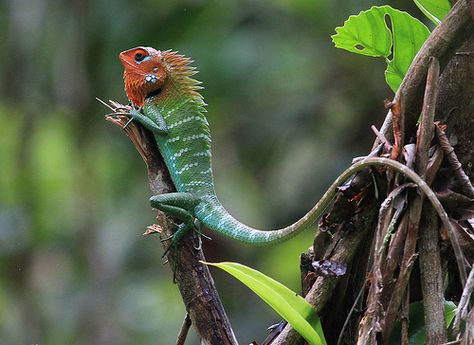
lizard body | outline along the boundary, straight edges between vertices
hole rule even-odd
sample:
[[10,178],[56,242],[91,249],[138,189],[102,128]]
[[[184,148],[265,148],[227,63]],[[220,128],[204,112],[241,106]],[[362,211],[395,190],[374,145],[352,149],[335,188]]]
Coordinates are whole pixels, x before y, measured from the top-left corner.
[[389,166],[415,180],[416,184],[426,193],[432,192],[420,177],[401,163],[383,158],[369,158],[354,164],[339,176],[317,204],[305,215],[293,224],[281,229],[268,231],[252,228],[240,222],[230,215],[220,203],[215,193],[212,169],[210,128],[205,115],[205,104],[199,92],[199,82],[191,78],[195,71],[190,65],[191,60],[171,51],[159,51],[149,47],[138,47],[120,53],[120,59],[124,67],[124,80],[126,94],[133,105],[140,109],[129,112],[131,117],[153,132],[158,146],[178,192],[152,196],[150,200],[152,206],[183,221],[173,239],[177,241],[187,231],[202,224],[210,229],[239,241],[260,245],[281,242],[290,238],[316,222],[331,202],[339,187],[355,173],[374,165]]

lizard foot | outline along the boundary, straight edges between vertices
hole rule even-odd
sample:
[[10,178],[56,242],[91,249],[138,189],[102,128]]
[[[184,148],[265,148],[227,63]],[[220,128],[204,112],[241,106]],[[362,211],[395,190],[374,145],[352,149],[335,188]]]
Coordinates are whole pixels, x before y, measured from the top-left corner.
[[194,228],[194,224],[192,223],[183,223],[179,225],[178,226],[177,231],[172,235],[166,238],[162,239],[161,238],[161,242],[165,242],[171,240],[171,242],[167,248],[166,249],[161,258],[165,257],[173,246],[176,247],[180,241],[186,233]]

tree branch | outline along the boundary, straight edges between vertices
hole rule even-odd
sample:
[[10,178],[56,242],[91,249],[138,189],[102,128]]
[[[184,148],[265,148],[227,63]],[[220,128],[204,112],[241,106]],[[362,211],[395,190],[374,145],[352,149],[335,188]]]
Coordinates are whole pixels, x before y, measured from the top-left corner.
[[[196,234],[192,233],[181,240],[179,247],[171,247],[167,256],[186,309],[193,326],[203,343],[211,344],[234,345],[238,344],[215,287],[214,282],[207,266],[200,263],[205,260],[202,250],[198,249],[200,241]],[[106,119],[123,129],[137,149],[147,166],[148,177],[151,190],[155,194],[167,193],[176,190],[163,162],[152,134],[135,122],[129,123],[129,117],[111,114]],[[159,226],[155,226],[154,230],[145,232],[150,233],[159,231],[162,239],[170,238],[176,229],[173,219],[158,211],[157,218]],[[111,101],[113,113],[129,112],[127,108]],[[164,248],[168,248],[169,240],[162,243]]]

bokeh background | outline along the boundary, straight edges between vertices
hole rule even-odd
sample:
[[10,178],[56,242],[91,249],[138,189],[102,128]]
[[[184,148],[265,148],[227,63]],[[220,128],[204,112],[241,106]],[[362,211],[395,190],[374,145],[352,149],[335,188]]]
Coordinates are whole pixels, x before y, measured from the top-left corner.
[[[173,344],[184,316],[184,308],[168,266],[162,264],[160,240],[141,236],[146,226],[155,220],[148,204],[149,193],[144,165],[125,135],[103,119],[108,110],[96,101],[95,97],[126,102],[122,82],[122,68],[117,58],[118,52],[138,45],[177,50],[193,58],[200,72],[197,78],[203,81],[214,145],[213,150],[217,192],[226,208],[242,222],[265,228],[287,225],[305,213],[354,156],[367,154],[373,139],[370,124],[381,125],[384,115],[383,100],[393,95],[384,82],[384,62],[355,55],[333,48],[330,37],[348,16],[375,5],[388,3],[423,18],[411,1],[255,0],[106,1],[48,0],[0,0],[0,345],[29,344]],[[213,241],[204,241],[206,257],[213,261],[233,260],[253,266],[299,292],[298,257],[311,244],[312,230],[286,243],[268,248],[249,247],[211,234]],[[214,271],[215,280],[239,341],[243,344],[264,338],[266,328],[280,319],[240,283],[221,272]],[[194,334],[188,344],[198,344]]]

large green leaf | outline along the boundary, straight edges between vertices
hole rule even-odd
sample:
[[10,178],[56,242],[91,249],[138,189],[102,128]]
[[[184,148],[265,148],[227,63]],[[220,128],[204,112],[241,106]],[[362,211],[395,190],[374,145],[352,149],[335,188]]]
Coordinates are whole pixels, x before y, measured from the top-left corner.
[[[409,305],[409,345],[421,345],[425,344],[426,332],[425,333],[424,316],[423,305],[422,301],[412,303]],[[445,321],[446,327],[449,327],[455,315],[456,309],[456,305],[452,302],[446,301],[444,302],[445,312]],[[394,326],[390,340],[390,345],[400,344],[401,325],[399,321]]]
[[230,262],[223,262],[221,263],[206,263],[204,264],[215,266],[224,270],[239,280],[253,291],[282,317],[311,345],[326,345],[326,343],[319,319],[315,313],[311,305],[300,296],[280,283],[258,271],[241,264]]
[[413,0],[419,8],[434,24],[438,25],[441,21],[448,13],[451,7],[449,0]]
[[[385,73],[387,83],[395,93],[398,88],[413,59],[430,33],[427,27],[422,23],[405,12],[400,11],[388,6],[375,6],[368,10],[360,12],[357,16],[353,15],[344,23],[344,26],[336,28],[336,34],[332,36],[332,40],[337,48],[341,48],[356,53],[368,56],[385,58],[387,65]],[[386,23],[386,17],[390,18],[391,31]]]

